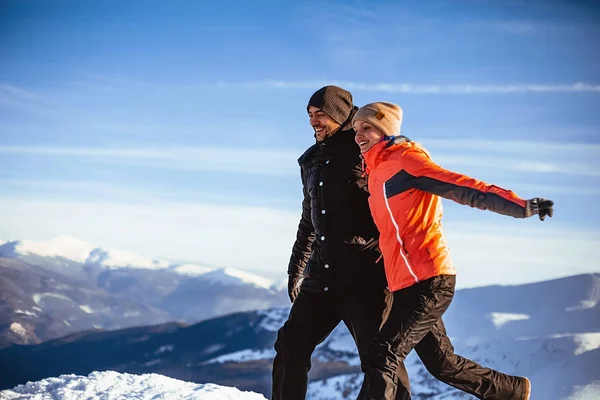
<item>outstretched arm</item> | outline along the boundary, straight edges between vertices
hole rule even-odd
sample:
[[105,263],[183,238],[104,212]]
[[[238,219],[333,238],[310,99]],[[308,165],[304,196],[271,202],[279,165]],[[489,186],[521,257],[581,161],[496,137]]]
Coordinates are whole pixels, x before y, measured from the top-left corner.
[[521,198],[513,192],[440,167],[423,151],[419,149],[408,149],[402,155],[402,170],[388,181],[386,185],[386,191],[390,197],[395,193],[413,188],[425,191],[459,203],[483,210],[487,210],[517,218],[525,218],[536,214],[540,214],[540,219],[544,219],[546,215],[552,216],[552,201],[538,198],[527,200]]

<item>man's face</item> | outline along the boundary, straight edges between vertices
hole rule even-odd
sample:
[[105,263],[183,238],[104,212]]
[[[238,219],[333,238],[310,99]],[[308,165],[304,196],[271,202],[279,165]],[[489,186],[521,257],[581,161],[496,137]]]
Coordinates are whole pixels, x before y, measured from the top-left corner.
[[328,115],[320,109],[314,106],[310,106],[308,109],[308,114],[310,119],[310,123],[314,130],[316,136],[316,140],[320,142],[331,136],[340,128],[340,124],[335,121]]

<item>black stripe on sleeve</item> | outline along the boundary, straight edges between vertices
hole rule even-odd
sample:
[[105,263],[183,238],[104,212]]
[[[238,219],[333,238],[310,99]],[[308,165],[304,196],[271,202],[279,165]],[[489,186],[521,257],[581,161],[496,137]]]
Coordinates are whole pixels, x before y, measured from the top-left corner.
[[385,185],[387,199],[411,189],[418,189],[456,202],[460,204],[466,205],[483,210],[489,210],[501,214],[515,217],[516,218],[524,218],[525,214],[525,208],[495,193],[488,193],[469,187],[441,181],[430,177],[422,176],[414,176],[403,170],[401,170],[388,180]]

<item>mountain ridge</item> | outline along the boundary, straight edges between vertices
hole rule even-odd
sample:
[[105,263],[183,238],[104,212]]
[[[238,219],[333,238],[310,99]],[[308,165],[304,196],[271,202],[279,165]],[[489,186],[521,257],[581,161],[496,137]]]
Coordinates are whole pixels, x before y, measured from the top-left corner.
[[[600,274],[583,274],[534,284],[495,286],[457,290],[455,300],[444,317],[449,334],[458,353],[503,372],[529,376],[534,388],[532,400],[556,400],[569,398],[576,393],[600,393],[593,388],[600,383],[600,321],[597,317],[600,306],[595,302]],[[64,373],[86,374],[94,370],[107,369],[130,373],[158,373],[175,378],[200,383],[211,382],[269,395],[273,345],[277,331],[286,319],[290,309],[286,307],[234,313],[187,326],[169,325],[100,333],[89,333],[56,340],[38,345],[21,346],[15,345],[0,351],[0,369],[10,368],[11,376],[5,376],[12,384]],[[314,352],[307,400],[354,399],[362,380],[360,364],[353,341],[342,324]],[[448,399],[471,398],[433,379],[412,351],[406,362],[415,399]],[[498,323],[499,315],[520,315],[522,318],[507,318]],[[560,322],[553,324],[545,324],[551,316]],[[31,371],[32,366],[40,367],[37,371]]]
[[[189,324],[228,313],[281,306],[289,303],[286,292],[272,281],[261,276],[232,268],[216,268],[192,264],[149,261],[126,252],[114,253],[128,256],[120,259],[125,263],[143,260],[141,265],[115,265],[116,257],[108,258],[100,254],[111,252],[74,238],[62,237],[50,242],[10,241],[0,245],[0,347],[12,344],[34,344],[82,330],[107,330],[177,321]],[[106,264],[107,259],[113,260]]]

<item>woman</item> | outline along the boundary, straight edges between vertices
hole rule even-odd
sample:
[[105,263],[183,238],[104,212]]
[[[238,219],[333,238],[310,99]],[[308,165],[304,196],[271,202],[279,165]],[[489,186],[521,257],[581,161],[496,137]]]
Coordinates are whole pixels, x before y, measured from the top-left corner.
[[365,379],[358,399],[394,399],[395,389],[392,378],[397,364],[404,360],[413,347],[430,373],[443,382],[473,395],[480,399],[513,400],[529,399],[530,383],[527,378],[510,376],[477,364],[456,354],[446,333],[442,318],[454,295],[456,273],[441,229],[442,209],[440,196],[473,207],[523,219],[538,214],[541,220],[552,215],[553,201],[537,198],[525,201],[512,192],[444,169],[434,163],[424,148],[399,134],[402,117],[401,108],[395,104],[379,102],[369,104],[359,109],[353,119],[355,137],[365,161],[370,195],[369,204],[374,220],[380,232],[380,242],[389,288],[393,293],[394,301],[389,317],[369,348],[362,363]]

